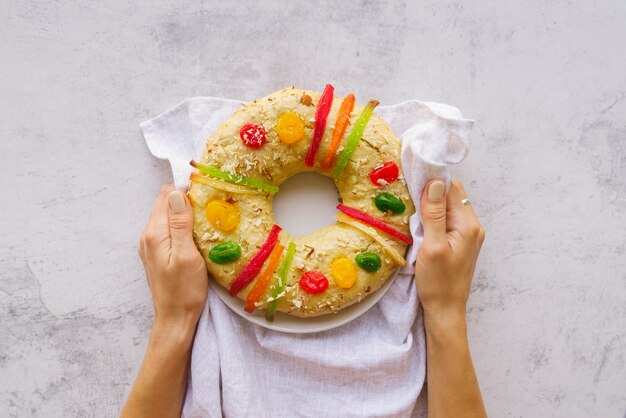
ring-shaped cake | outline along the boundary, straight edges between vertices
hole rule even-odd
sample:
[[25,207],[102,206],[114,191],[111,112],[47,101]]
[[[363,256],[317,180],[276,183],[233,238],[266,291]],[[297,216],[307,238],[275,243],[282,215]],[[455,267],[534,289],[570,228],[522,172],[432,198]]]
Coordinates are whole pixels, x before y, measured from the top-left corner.
[[[239,297],[246,302],[245,310],[265,309],[268,321],[272,321],[276,310],[300,317],[312,317],[334,312],[360,301],[380,288],[404,262],[404,256],[408,245],[412,243],[408,223],[414,209],[401,169],[399,141],[385,121],[372,113],[378,102],[371,99],[364,108],[356,105],[354,95],[350,94],[344,98],[334,98],[333,86],[327,85],[323,93],[287,88],[243,106],[237,111],[208,139],[200,161],[191,163],[196,170],[192,173],[189,194],[194,214],[194,239],[206,261],[208,273],[234,297]],[[327,226],[305,236],[292,236],[275,223],[271,202],[280,184],[295,174],[312,171],[333,178],[340,197],[336,224]]]

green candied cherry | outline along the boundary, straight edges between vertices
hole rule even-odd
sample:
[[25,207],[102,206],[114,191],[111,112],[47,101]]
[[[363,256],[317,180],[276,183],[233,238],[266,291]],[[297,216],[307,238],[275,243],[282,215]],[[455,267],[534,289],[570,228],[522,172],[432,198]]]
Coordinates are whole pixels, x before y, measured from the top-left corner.
[[380,257],[376,254],[372,253],[366,253],[362,253],[356,256],[355,259],[357,265],[364,270],[368,272],[374,272],[378,271],[381,267],[381,261]]
[[227,263],[232,262],[240,258],[241,254],[241,249],[240,245],[232,241],[228,241],[218,245],[212,248],[209,253],[209,259],[213,262],[217,264],[223,264]]
[[398,198],[390,193],[382,192],[377,195],[374,199],[374,202],[377,208],[383,212],[391,212],[395,214],[400,214],[404,212],[406,208],[405,204]]

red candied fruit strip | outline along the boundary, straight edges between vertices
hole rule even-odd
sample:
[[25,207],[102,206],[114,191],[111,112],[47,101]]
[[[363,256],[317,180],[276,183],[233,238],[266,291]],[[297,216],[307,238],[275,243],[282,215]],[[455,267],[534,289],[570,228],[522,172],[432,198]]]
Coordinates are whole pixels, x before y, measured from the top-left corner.
[[331,84],[327,84],[321,96],[316,110],[314,131],[310,147],[305,160],[305,164],[310,167],[313,167],[315,156],[320,144],[326,126],[327,118],[331,108],[333,100],[334,88]]
[[339,204],[337,207],[340,211],[353,218],[367,224],[388,234],[408,244],[413,244],[413,240],[412,237],[406,235],[384,222],[366,213],[354,208]]
[[256,277],[260,271],[266,259],[268,258],[278,241],[278,237],[282,229],[279,225],[273,225],[273,226],[266,240],[259,250],[239,274],[231,286],[229,292],[230,295],[234,297]]

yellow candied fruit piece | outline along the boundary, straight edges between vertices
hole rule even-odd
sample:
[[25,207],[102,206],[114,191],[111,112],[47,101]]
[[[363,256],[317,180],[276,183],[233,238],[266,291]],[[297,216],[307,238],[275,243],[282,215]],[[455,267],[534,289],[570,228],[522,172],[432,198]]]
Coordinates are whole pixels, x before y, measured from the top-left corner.
[[279,117],[275,128],[279,138],[283,142],[287,144],[291,144],[300,140],[304,135],[304,130],[305,126],[304,122],[300,116],[293,112],[288,112],[283,114]]
[[207,205],[205,210],[207,219],[219,230],[227,232],[233,230],[239,224],[239,214],[237,208],[232,204],[225,201],[216,199],[209,202]]
[[333,260],[331,267],[331,272],[334,279],[338,286],[345,289],[351,288],[355,284],[357,277],[357,270],[354,261],[345,256],[341,256]]

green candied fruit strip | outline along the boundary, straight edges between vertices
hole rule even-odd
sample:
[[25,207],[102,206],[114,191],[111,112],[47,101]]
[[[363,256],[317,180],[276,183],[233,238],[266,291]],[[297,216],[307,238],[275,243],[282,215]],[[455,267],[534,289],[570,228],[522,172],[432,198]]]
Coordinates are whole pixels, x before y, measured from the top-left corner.
[[379,102],[371,98],[359,116],[353,128],[345,142],[344,148],[340,154],[333,170],[333,177],[336,179],[340,177],[344,170],[351,156],[357,147],[363,134],[365,128],[371,116],[374,109],[378,106]]
[[390,211],[395,214],[400,214],[404,212],[406,208],[405,204],[398,198],[390,193],[382,192],[377,195],[374,199],[375,206],[384,213]]
[[376,254],[372,253],[361,253],[354,258],[358,266],[364,270],[370,272],[375,272],[379,270],[381,266],[381,261],[380,257]]
[[241,249],[240,245],[232,241],[228,241],[218,245],[212,248],[209,252],[208,256],[211,261],[218,264],[223,264],[227,263],[232,262],[240,258],[241,254]]
[[296,246],[292,241],[288,245],[286,254],[276,276],[277,280],[275,287],[272,293],[273,301],[268,304],[265,317],[268,322],[273,322],[278,303],[277,296],[285,290],[287,278],[296,250]]
[[204,174],[229,182],[255,188],[272,193],[276,193],[280,190],[278,187],[273,185],[238,174],[222,170],[216,167],[200,164],[192,160],[190,164]]

